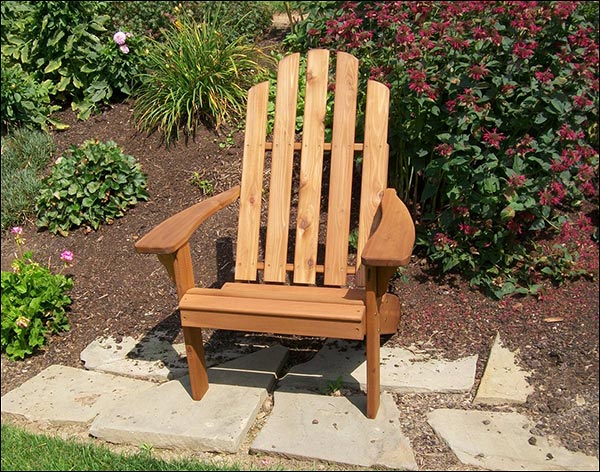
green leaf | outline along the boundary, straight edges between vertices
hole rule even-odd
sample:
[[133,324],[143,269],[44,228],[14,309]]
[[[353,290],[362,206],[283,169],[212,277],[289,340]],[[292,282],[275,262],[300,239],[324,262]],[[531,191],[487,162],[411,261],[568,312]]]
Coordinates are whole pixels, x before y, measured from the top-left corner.
[[62,64],[61,59],[57,59],[52,61],[48,64],[44,70],[44,73],[49,73],[54,71],[61,67]]

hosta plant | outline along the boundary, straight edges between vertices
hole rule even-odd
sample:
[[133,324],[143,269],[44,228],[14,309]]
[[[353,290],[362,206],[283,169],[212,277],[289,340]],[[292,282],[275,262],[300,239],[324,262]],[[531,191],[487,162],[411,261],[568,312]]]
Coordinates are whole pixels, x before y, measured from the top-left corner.
[[[70,329],[66,311],[71,303],[71,298],[66,294],[73,286],[73,279],[59,272],[55,273],[48,267],[43,266],[34,260],[31,250],[23,252],[24,239],[22,227],[14,227],[12,231],[19,251],[12,264],[12,271],[1,271],[1,349],[10,359],[21,359],[45,345],[49,335]],[[63,251],[60,257],[63,262],[62,270],[73,261],[73,254],[69,251]]]
[[124,154],[114,141],[100,142],[87,139],[81,146],[71,146],[70,154],[60,157],[52,168],[52,172],[43,182],[43,187],[36,202],[37,225],[41,228],[47,228],[53,233],[67,235],[69,230],[74,227],[84,226],[95,230],[103,223],[111,224],[115,218],[122,217],[129,206],[135,206],[139,200],[148,200],[147,180],[139,165],[132,156]]

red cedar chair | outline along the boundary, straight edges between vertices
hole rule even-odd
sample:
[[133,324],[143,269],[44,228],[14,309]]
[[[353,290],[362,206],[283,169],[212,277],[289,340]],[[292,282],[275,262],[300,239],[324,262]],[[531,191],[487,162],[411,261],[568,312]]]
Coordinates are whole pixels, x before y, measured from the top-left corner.
[[[395,295],[386,293],[389,280],[399,266],[408,265],[415,238],[413,221],[407,209],[394,190],[387,188],[388,148],[387,140],[389,91],[385,85],[372,80],[368,82],[363,144],[355,142],[358,60],[350,54],[337,52],[333,124],[330,143],[323,141],[329,71],[329,50],[308,51],[302,142],[295,142],[295,132],[300,54],[292,54],[281,60],[278,67],[274,130],[271,143],[266,138],[269,85],[266,81],[251,88],[248,97],[241,185],[196,204],[158,225],[135,244],[138,253],[156,253],[177,287],[193,399],[200,400],[209,387],[203,349],[201,328],[207,328],[361,340],[366,338],[367,378],[367,417],[376,418],[380,399],[380,335],[396,333],[400,312],[400,302]],[[195,288],[189,242],[190,237],[204,220],[239,198],[240,207],[234,283],[227,283],[220,289]],[[359,226],[356,265],[348,265],[348,252],[352,196],[352,174],[356,153],[362,153],[362,179],[360,191]],[[325,252],[324,261],[317,261],[323,168],[323,159],[329,159],[330,172]],[[295,154],[301,154],[295,238],[294,261],[288,262],[288,252],[293,164]],[[263,260],[259,260],[259,239],[265,155],[271,152],[271,163],[266,240]],[[347,288],[349,274],[354,275],[358,288]],[[317,273],[322,273],[323,286],[315,286]],[[257,283],[258,271],[262,271],[263,283]],[[285,284],[289,271],[291,283]]]

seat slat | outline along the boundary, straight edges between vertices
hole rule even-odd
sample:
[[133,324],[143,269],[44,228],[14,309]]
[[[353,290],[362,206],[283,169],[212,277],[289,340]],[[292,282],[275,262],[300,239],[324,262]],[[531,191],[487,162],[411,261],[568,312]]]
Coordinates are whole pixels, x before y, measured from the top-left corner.
[[277,94],[276,98],[271,169],[271,177],[269,191],[269,205],[266,242],[264,280],[274,282],[284,282],[286,275],[291,191],[296,115],[296,106],[298,86],[299,53],[295,53],[284,58],[279,64],[277,79]]
[[200,293],[187,292],[179,302],[181,312],[188,311],[256,315],[276,317],[287,317],[300,318],[310,322],[314,320],[328,320],[346,322],[359,323],[363,321],[365,310],[364,305],[317,302],[310,301],[270,299],[266,304],[264,299],[204,294]]
[[304,119],[300,176],[298,210],[296,228],[295,253],[294,260],[294,283],[303,283],[314,284],[316,279],[317,254],[319,233],[321,188],[323,164],[324,125],[326,109],[328,71],[329,67],[329,50],[312,50],[308,53],[306,73],[306,85]]
[[364,322],[348,322],[337,320],[314,319],[309,322],[305,319],[291,316],[283,317],[276,317],[257,314],[243,315],[232,313],[181,311],[181,318],[182,326],[188,327],[233,330],[237,331],[258,332],[279,334],[336,338],[356,340],[364,340],[365,332]]
[[257,298],[265,300],[275,299],[282,300],[299,300],[309,302],[319,302],[358,305],[364,305],[364,290],[360,289],[292,286],[282,285],[249,284],[242,283],[226,283],[220,290],[201,288],[193,288],[187,291],[188,294],[201,295],[205,294],[209,295]]
[[257,279],[257,266],[261,212],[266,133],[268,96],[269,92],[269,82],[263,82],[251,88],[248,97],[243,162],[244,176],[242,180],[240,198],[240,209],[238,225],[238,235],[244,235],[237,239],[235,279],[252,281]]
[[365,282],[364,270],[361,266],[361,254],[367,240],[378,223],[377,211],[387,185],[388,161],[388,146],[387,141],[389,105],[389,89],[383,84],[370,80],[367,86],[367,98],[365,120],[365,133],[363,157],[359,227],[357,250],[357,264],[356,285],[363,286]]
[[325,285],[343,285],[347,282],[348,246],[352,186],[352,172],[354,157],[358,69],[358,59],[346,53],[338,52],[337,56],[336,77],[336,88],[334,104],[334,117],[332,139],[331,166],[329,194],[327,232],[324,281]]

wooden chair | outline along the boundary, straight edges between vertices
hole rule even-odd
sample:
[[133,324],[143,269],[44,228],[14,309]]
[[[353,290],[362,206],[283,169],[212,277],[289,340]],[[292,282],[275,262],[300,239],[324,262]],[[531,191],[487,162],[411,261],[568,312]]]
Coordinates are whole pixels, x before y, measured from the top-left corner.
[[[274,129],[271,143],[266,140],[269,82],[263,82],[251,88],[248,96],[241,185],[200,202],[162,222],[134,245],[139,253],[156,253],[177,287],[193,400],[200,400],[209,388],[200,328],[206,328],[361,340],[366,338],[367,378],[367,417],[376,418],[380,399],[380,334],[396,333],[400,314],[400,301],[387,291],[389,280],[398,267],[409,264],[415,237],[414,224],[408,211],[393,189],[387,189],[388,152],[387,138],[389,91],[384,84],[368,81],[363,143],[355,143],[358,60],[350,54],[337,52],[332,137],[330,144],[323,140],[329,72],[329,51],[317,49],[308,52],[302,142],[295,142],[297,98],[300,54],[296,53],[283,57],[278,66]],[[195,288],[189,238],[204,220],[239,198],[240,207],[236,253],[235,280],[219,289]],[[362,153],[357,261],[352,267],[348,262],[352,193],[352,176],[356,153]],[[289,232],[294,154],[301,154],[295,234],[294,260],[288,263]],[[324,261],[317,261],[318,249],[323,166],[328,159],[329,181],[326,239]],[[265,156],[270,151],[271,156],[267,227],[263,261],[258,259]],[[354,275],[356,288],[348,288],[348,275]],[[318,272],[325,285],[315,287]],[[257,283],[258,271],[262,271],[263,283]],[[288,272],[293,272],[290,285],[286,284]]]

